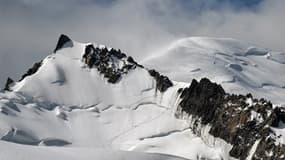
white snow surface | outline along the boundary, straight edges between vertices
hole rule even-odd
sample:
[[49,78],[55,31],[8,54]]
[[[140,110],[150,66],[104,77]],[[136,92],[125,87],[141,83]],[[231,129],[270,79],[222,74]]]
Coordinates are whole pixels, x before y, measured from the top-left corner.
[[[181,82],[174,82],[174,86],[169,88],[166,92],[162,93],[156,89],[156,81],[149,74],[147,70],[139,67],[125,74],[119,82],[114,84],[109,83],[95,68],[90,68],[82,62],[82,57],[86,44],[73,41],[73,45],[63,48],[43,59],[42,65],[36,73],[15,84],[12,88],[13,92],[0,92],[0,159],[70,159],[135,159],[171,159],[181,159],[172,156],[183,157],[189,159],[205,158],[218,159],[224,157],[223,146],[211,147],[205,144],[202,139],[196,136],[189,130],[187,120],[176,119],[174,115],[179,101],[177,90],[190,84]],[[12,154],[16,152],[20,154]]]
[[154,68],[166,75],[173,80],[190,83],[193,78],[200,79],[204,77],[207,77],[213,81],[220,83],[227,92],[234,93],[243,93],[241,94],[252,93],[256,97],[269,99],[276,104],[285,104],[285,77],[285,53],[275,52],[268,49],[260,48],[255,45],[228,38],[191,37],[176,41],[166,48],[164,48],[151,56],[146,58],[143,62],[144,65],[150,68]]
[[[73,45],[61,49],[45,58],[42,65],[36,73],[15,84],[12,88],[13,92],[0,92],[0,159],[116,159],[136,159],[140,160],[157,159],[183,159],[178,157],[195,160],[205,158],[215,160],[222,159],[226,160],[231,158],[224,152],[229,149],[229,145],[210,145],[204,141],[207,137],[201,138],[194,135],[189,127],[189,121],[185,119],[178,119],[174,117],[179,101],[178,89],[188,86],[193,78],[207,77],[223,85],[228,92],[241,93],[250,92],[257,96],[268,98],[277,103],[284,103],[283,98],[285,94],[285,81],[282,77],[285,73],[283,69],[285,60],[284,54],[270,51],[265,49],[260,49],[233,39],[222,39],[194,37],[177,41],[165,50],[145,60],[144,63],[147,67],[156,69],[174,80],[174,86],[169,88],[166,92],[162,93],[156,89],[156,81],[149,74],[147,70],[139,67],[129,72],[117,83],[111,84],[94,68],[88,68],[81,60],[86,45],[91,43],[81,43],[73,41]],[[208,137],[211,141],[220,142],[220,140]]]
[[96,148],[78,148],[72,147],[74,148],[66,147],[49,147],[22,145],[4,142],[5,141],[0,141],[0,150],[1,160],[29,160],[33,159],[38,160],[38,159],[45,160],[52,160],[50,159],[57,160],[135,160],[133,159],[142,160],[183,160],[183,158],[179,158],[177,157],[160,154],[149,154],[136,152],[116,151],[104,149]]

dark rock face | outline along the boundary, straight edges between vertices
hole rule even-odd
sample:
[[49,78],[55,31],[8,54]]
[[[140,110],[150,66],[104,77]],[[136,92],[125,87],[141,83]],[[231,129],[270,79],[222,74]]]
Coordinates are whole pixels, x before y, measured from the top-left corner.
[[[274,134],[270,127],[278,125],[281,120],[283,123],[285,112],[279,108],[273,109],[272,105],[270,102],[263,99],[253,99],[251,94],[245,95],[247,96],[241,95],[227,94],[220,85],[210,82],[208,79],[204,78],[199,82],[193,80],[190,86],[187,88],[179,90],[181,100],[178,112],[183,112],[191,115],[195,122],[192,127],[194,133],[199,134],[201,128],[196,127],[198,123],[202,125],[211,125],[209,132],[212,136],[221,138],[233,146],[229,154],[233,157],[240,159],[246,159],[250,150],[256,141],[261,140],[254,155],[258,160],[269,156],[262,151],[262,148],[270,151],[277,152],[279,157],[284,154],[284,145],[276,145],[267,138]],[[276,159],[276,157],[271,155],[268,159]],[[182,115],[182,113],[176,113],[176,115]]]
[[99,56],[96,54],[95,53],[96,50],[93,45],[90,45],[86,46],[84,55],[83,56],[84,59],[86,64],[87,64],[90,69],[94,64],[98,65]]
[[139,64],[130,56],[127,58],[128,63],[129,62],[135,64],[138,66],[142,68],[145,68],[143,66]]
[[42,61],[35,63],[32,68],[28,69],[28,71],[23,75],[22,76],[20,80],[19,81],[23,80],[24,78],[33,74],[36,73],[41,66],[42,65]]
[[[94,46],[95,45],[91,44],[86,46],[85,51],[83,55],[82,60],[86,63],[89,68],[93,68],[93,67],[97,68],[97,69],[101,75],[102,73],[106,79],[107,79],[109,83],[114,83],[118,82],[121,78],[123,74],[127,74],[129,71],[134,69],[138,67],[140,68],[144,68],[143,66],[139,64],[130,56],[128,56],[120,50],[111,49],[94,47]],[[168,78],[168,77],[161,75],[157,72],[154,70],[149,70],[149,74],[153,77],[154,77],[157,83],[157,89],[162,92],[166,91],[169,87],[173,86],[173,84]],[[118,67],[118,62],[124,64],[119,66]]]
[[[121,78],[123,74],[127,74],[129,71],[134,69],[137,67],[143,68],[143,66],[134,61],[132,57],[127,57],[126,54],[121,52],[121,50],[117,50],[113,49],[108,50],[105,46],[105,48],[101,48],[95,47],[91,44],[86,46],[85,51],[83,55],[82,60],[86,63],[89,68],[93,68],[94,67],[107,79],[109,83],[114,83],[118,82]],[[124,65],[118,65],[118,63],[122,63]]]
[[248,155],[250,150],[256,141],[264,137],[268,136],[272,133],[270,127],[276,116],[272,111],[272,103],[255,99],[255,103],[251,105],[246,103],[247,97],[242,95],[228,95],[223,99],[223,104],[221,110],[217,114],[213,123],[212,121],[212,127],[209,132],[211,134],[216,137],[219,137],[223,139],[233,145],[233,147],[230,152],[230,155],[236,158],[245,159]]
[[[191,84],[189,88],[184,89],[181,95],[182,101],[181,100],[180,104],[182,107],[182,111],[186,111],[184,112],[189,113],[198,117],[202,117],[202,124],[206,124],[211,122],[215,116],[215,112],[218,110],[222,103],[222,100],[225,94],[225,92],[221,86],[216,84],[217,83],[211,83],[208,79],[204,78],[202,79],[201,79],[200,83],[198,82],[194,79]],[[206,115],[208,116],[203,116]]]
[[279,123],[281,122],[285,123],[285,108],[282,108],[278,107],[274,109],[274,112],[277,116],[275,120],[273,121],[272,126],[275,127],[279,127]]
[[173,84],[169,79],[169,78],[163,75],[162,75],[158,72],[154,70],[150,70],[148,71],[151,76],[154,77],[155,81],[156,79],[157,85],[157,89],[162,92],[166,91],[169,87],[173,86]]
[[6,82],[4,90],[7,91],[11,91],[10,88],[10,87],[14,82],[14,80],[9,77],[8,77]]
[[285,145],[280,144],[276,143],[276,137],[275,137],[269,136],[271,137],[264,138],[263,137],[259,143],[254,155],[253,154],[252,160],[284,160],[285,158]]
[[58,42],[56,46],[56,47],[53,52],[56,53],[56,51],[62,48],[63,48],[66,43],[70,42],[71,46],[73,46],[72,40],[67,36],[63,34],[59,37],[59,38]]

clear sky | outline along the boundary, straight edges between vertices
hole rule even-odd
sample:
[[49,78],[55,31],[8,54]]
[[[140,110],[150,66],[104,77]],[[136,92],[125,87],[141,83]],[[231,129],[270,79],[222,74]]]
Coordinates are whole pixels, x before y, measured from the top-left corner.
[[258,44],[259,45],[277,50],[285,50],[283,39],[285,24],[283,21],[284,17],[285,4],[285,0],[0,0],[0,84],[4,85],[5,79],[9,76],[16,80],[35,62],[40,60],[52,52],[55,46],[58,36],[62,33],[68,34],[73,39],[84,42],[89,41],[105,44],[116,48],[120,48],[137,59],[140,60],[152,51],[173,41],[182,37],[195,36],[230,37]]

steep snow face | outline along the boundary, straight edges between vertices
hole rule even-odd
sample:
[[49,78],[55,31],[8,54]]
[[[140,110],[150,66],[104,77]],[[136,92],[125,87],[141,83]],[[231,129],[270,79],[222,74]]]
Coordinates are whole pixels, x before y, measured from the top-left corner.
[[162,73],[166,75],[171,79],[178,81],[189,82],[194,78],[199,79],[206,77],[218,83],[222,84],[226,91],[232,93],[243,93],[241,94],[251,93],[255,96],[269,99],[275,103],[285,103],[284,99],[285,91],[285,81],[284,77],[285,71],[285,53],[274,52],[268,49],[258,48],[251,44],[232,39],[224,38],[190,37],[192,38],[181,39],[175,42],[169,47],[145,59],[143,63],[146,67],[155,68]]

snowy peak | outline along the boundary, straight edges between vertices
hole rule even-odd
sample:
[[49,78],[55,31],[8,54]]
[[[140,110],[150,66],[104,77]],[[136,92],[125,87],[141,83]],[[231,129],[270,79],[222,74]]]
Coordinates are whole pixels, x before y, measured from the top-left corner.
[[[55,50],[56,54],[51,54],[28,70],[23,79],[14,83],[10,79],[7,84],[10,91],[4,92],[0,92],[0,139],[5,142],[0,145],[11,142],[20,144],[25,147],[28,143],[30,145],[49,146],[61,146],[76,147],[85,151],[87,147],[102,148],[108,148],[118,150],[141,150],[145,145],[138,142],[158,135],[182,131],[186,127],[183,121],[174,118],[173,114],[176,104],[178,87],[182,87],[185,85],[172,82],[166,77],[152,70],[148,70],[121,51],[92,43],[81,43],[71,40],[65,36],[61,36]],[[14,145],[10,145],[8,150],[14,147]],[[61,149],[53,148],[57,151]],[[61,150],[65,153],[65,148]],[[42,147],[44,151],[47,148]],[[115,158],[123,158],[120,156]],[[159,153],[166,153],[162,151]],[[158,159],[154,157],[151,159]]]
[[[12,85],[8,85],[12,90],[46,103],[52,103],[60,105],[87,107],[99,103],[103,106],[106,106],[115,104],[128,106],[126,105],[133,103],[150,94],[156,94],[156,88],[161,92],[165,92],[170,87],[174,85],[172,83],[167,77],[160,74],[150,74],[153,73],[136,62],[132,57],[128,56],[119,49],[109,48],[103,45],[99,45],[94,43],[80,43],[72,40],[65,35],[61,35],[58,42],[55,50],[56,54],[52,54],[48,56],[42,61],[37,63],[25,73],[20,81]],[[144,91],[151,91],[146,94],[144,96]]]
[[57,43],[56,47],[53,52],[56,53],[57,50],[68,47],[72,47],[73,45],[73,43],[71,39],[67,36],[63,34],[61,35],[60,36]]

